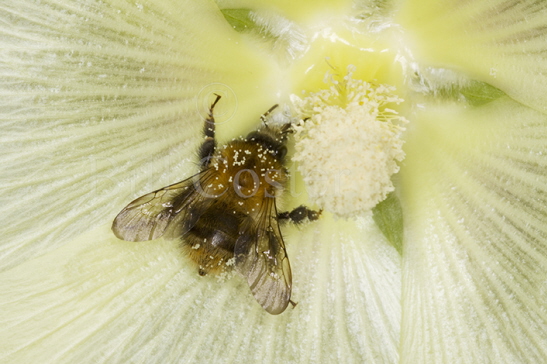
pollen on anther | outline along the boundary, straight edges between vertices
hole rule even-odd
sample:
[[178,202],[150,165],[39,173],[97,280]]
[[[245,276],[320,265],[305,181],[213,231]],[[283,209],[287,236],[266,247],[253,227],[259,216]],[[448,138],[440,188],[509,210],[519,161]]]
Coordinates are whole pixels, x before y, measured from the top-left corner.
[[[376,204],[385,199],[388,193],[395,190],[390,177],[399,170],[398,162],[404,159],[402,134],[405,129],[403,125],[408,121],[386,105],[395,105],[404,101],[396,95],[394,86],[370,83],[352,78],[353,69],[348,67],[348,74],[329,89],[313,93],[303,99],[292,94],[291,99],[302,119],[306,121],[294,126],[295,152],[293,160],[299,163],[299,170],[304,178],[310,198],[320,207],[342,217],[351,217],[371,210]],[[325,186],[333,187],[325,191]]]

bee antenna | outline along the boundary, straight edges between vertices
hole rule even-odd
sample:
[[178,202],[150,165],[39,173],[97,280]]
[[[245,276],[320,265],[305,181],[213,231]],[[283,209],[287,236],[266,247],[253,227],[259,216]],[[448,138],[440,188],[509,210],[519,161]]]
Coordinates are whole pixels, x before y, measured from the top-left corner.
[[269,114],[280,105],[276,104],[275,104],[268,110],[263,114],[262,114],[260,118],[263,123],[266,124],[266,119]]
[[221,96],[215,93],[214,95],[216,95],[216,98],[211,105],[210,107],[211,111],[220,99],[221,97]]

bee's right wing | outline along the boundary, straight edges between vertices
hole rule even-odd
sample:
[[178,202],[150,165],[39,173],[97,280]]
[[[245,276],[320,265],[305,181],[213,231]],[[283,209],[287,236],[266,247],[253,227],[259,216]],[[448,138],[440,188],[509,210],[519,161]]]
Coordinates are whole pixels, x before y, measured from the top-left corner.
[[265,198],[256,221],[249,217],[243,222],[239,237],[236,242],[234,252],[237,270],[244,275],[254,297],[263,308],[271,314],[280,314],[285,310],[290,301],[292,285],[291,268],[277,219],[277,210],[274,198]]
[[[208,181],[214,173],[210,170],[205,170],[187,179],[160,189],[140,197],[128,204],[115,218],[112,225],[113,232],[120,239],[128,241],[143,241],[156,239],[164,235],[170,224],[175,221],[182,225],[177,230],[182,233],[191,229],[212,200],[199,187]],[[199,209],[194,207],[201,205]]]

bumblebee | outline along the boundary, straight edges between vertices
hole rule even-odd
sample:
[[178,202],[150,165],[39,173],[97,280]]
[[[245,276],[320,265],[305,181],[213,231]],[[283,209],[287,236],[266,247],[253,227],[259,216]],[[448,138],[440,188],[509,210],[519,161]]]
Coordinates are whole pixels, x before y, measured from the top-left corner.
[[292,278],[290,265],[279,224],[285,221],[300,223],[306,220],[316,220],[320,213],[301,206],[290,212],[278,212],[276,202],[283,192],[289,177],[288,172],[284,166],[287,150],[286,146],[287,136],[291,130],[291,124],[268,125],[265,117],[278,106],[271,107],[261,118],[263,125],[243,138],[235,139],[221,147],[217,147],[213,109],[221,97],[217,95],[211,106],[203,127],[204,141],[197,152],[200,158],[200,171],[190,178],[147,194],[131,202],[118,214],[113,223],[112,230],[118,238],[128,241],[147,241],[162,237],[182,240],[181,245],[192,261],[197,264],[199,275],[220,273],[233,267],[245,277],[253,295],[260,305],[271,314],[281,314],[291,301]]

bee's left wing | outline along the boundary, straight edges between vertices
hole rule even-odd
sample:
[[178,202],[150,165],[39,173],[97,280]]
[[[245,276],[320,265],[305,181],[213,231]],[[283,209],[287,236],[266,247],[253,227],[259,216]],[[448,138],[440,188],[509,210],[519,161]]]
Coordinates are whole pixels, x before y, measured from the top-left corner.
[[239,237],[236,242],[235,247],[236,269],[246,277],[249,286],[255,298],[264,309],[271,314],[279,314],[283,312],[290,301],[292,284],[291,270],[283,239],[279,227],[277,219],[277,211],[274,198],[267,198],[262,205],[257,221],[250,217],[244,221]]
[[[212,170],[205,170],[183,181],[160,189],[140,197],[130,203],[118,214],[113,223],[112,230],[118,238],[128,241],[138,241],[153,240],[162,236],[170,230],[176,229],[181,234],[194,226],[206,204],[211,203],[211,199],[196,189],[196,181],[203,184],[213,176]],[[192,208],[198,205],[205,205],[200,209]],[[174,223],[179,226],[168,229]]]

